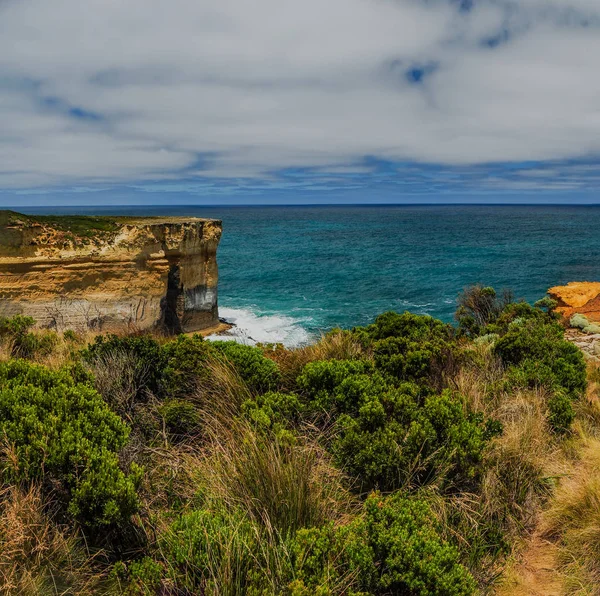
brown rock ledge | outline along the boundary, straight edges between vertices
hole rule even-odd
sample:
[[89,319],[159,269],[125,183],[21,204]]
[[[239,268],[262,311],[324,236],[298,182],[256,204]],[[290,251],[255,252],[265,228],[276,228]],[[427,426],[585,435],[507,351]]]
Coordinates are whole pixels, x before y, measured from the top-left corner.
[[161,328],[171,332],[187,332],[198,331],[218,324],[217,288],[218,276],[216,253],[222,230],[221,221],[182,217],[146,217],[28,216],[8,211],[0,211],[0,316],[20,314],[33,316],[40,326],[62,329],[128,330]]

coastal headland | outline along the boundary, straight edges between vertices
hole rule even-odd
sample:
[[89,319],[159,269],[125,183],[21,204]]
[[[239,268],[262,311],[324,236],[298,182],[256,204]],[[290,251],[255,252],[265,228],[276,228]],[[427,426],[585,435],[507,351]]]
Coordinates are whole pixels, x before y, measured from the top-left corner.
[[217,291],[218,275],[216,255],[222,229],[221,221],[189,217],[29,216],[10,211],[0,211],[0,316],[8,317],[19,314],[33,317],[40,326],[61,329],[67,328],[105,331],[161,329],[171,333],[192,332],[215,327],[219,324]]

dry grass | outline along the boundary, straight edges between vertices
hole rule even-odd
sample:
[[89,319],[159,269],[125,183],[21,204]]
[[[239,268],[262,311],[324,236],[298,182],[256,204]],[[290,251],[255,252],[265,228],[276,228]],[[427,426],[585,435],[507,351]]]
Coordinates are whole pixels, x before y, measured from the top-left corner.
[[542,520],[542,528],[547,536],[557,541],[560,548],[559,557],[569,590],[569,594],[600,594],[600,440],[591,438],[584,441],[580,460],[569,475],[562,480],[548,508],[544,513]]
[[454,516],[456,532],[454,538],[460,542],[474,542],[467,550],[473,558],[472,569],[482,584],[492,584],[502,571],[502,559],[491,551],[488,557],[486,531],[500,530],[515,556],[523,545],[522,538],[535,528],[541,509],[551,494],[556,482],[569,470],[569,460],[563,447],[563,442],[552,433],[547,422],[547,394],[543,388],[506,391],[502,382],[504,371],[500,361],[492,354],[490,344],[475,345],[470,359],[448,380],[448,384],[461,395],[467,408],[502,423],[503,433],[492,440],[486,452],[478,495],[459,495],[447,501],[446,508],[450,511],[441,511],[443,517]]
[[140,493],[143,510],[155,512],[166,511],[177,501],[185,505],[193,503],[202,484],[202,472],[205,455],[201,448],[195,445],[184,444],[170,445],[166,448],[160,447],[144,447],[142,456],[145,472]]
[[131,422],[131,417],[136,401],[144,390],[151,372],[148,365],[134,354],[119,350],[113,350],[94,359],[93,363],[89,366],[94,377],[96,389],[114,410]]
[[[537,522],[531,534],[507,571],[506,580],[498,594],[547,594],[589,596],[600,595],[600,377],[598,365],[590,362],[588,373],[588,393],[575,403],[576,417],[571,434],[560,440],[544,441],[539,422],[533,422],[540,414],[523,418],[515,415],[516,431],[522,435],[526,433],[530,436],[515,453],[515,457],[521,457],[523,473],[534,464],[539,468],[539,478],[548,480],[549,499],[539,497],[529,500],[526,510],[531,513],[530,519]],[[512,498],[509,493],[504,499]]]
[[205,364],[207,373],[197,388],[196,394],[189,397],[203,407],[207,414],[216,417],[230,418],[237,413],[241,404],[255,396],[241,377],[232,364],[221,358],[209,358]]
[[565,466],[565,459],[559,444],[547,425],[547,395],[544,389],[504,391],[500,384],[504,372],[498,359],[492,354],[489,346],[481,345],[475,348],[476,354],[471,364],[462,367],[449,383],[462,395],[468,408],[502,423],[503,433],[493,440],[487,452],[481,489],[482,512],[485,519],[503,519],[505,528],[514,539],[522,533],[523,528],[531,527],[541,504],[548,495],[552,485],[552,478],[561,474]]
[[471,347],[471,358],[453,374],[446,379],[446,384],[457,391],[463,398],[466,406],[472,411],[479,412],[491,417],[495,412],[499,403],[497,388],[503,377],[504,370],[500,359],[492,353],[490,344],[482,344]]
[[233,420],[225,425],[222,419],[213,418],[208,426],[208,443],[205,450],[206,457],[201,466],[204,481],[209,493],[228,505],[241,509],[270,532],[283,537],[293,534],[297,528],[319,526],[329,521],[339,521],[353,510],[354,500],[344,488],[343,474],[333,467],[324,451],[308,436],[300,436],[293,445],[283,444],[271,437],[262,435],[244,422]]
[[482,500],[485,518],[504,519],[504,527],[511,539],[516,539],[524,529],[533,527],[539,508],[551,492],[554,479],[565,471],[565,460],[559,445],[548,428],[546,412],[546,397],[543,390],[516,391],[506,398],[496,410],[496,418],[503,423],[503,433],[493,441],[486,457],[485,471],[482,486]]
[[103,577],[94,570],[92,557],[88,555],[75,535],[55,525],[48,517],[44,510],[44,505],[38,488],[34,487],[24,490],[14,486],[3,489],[0,495],[0,593],[9,596],[70,595],[80,595],[97,593],[101,586],[107,587],[103,582]]
[[583,438],[592,437],[600,439],[600,364],[588,360],[588,388],[585,396],[575,404],[576,417],[575,422],[573,427],[576,434]]
[[339,329],[322,336],[318,342],[301,348],[293,349],[287,349],[277,345],[274,349],[265,349],[265,355],[277,363],[281,373],[284,388],[293,389],[295,380],[304,366],[310,362],[321,360],[349,360],[369,358],[370,354],[356,339],[351,332]]

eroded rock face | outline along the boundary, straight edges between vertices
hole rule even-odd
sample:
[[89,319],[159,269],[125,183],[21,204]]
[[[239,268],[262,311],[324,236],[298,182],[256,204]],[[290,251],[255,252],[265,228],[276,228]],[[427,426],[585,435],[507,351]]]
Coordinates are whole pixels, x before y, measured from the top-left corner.
[[557,311],[569,320],[573,315],[578,313],[586,316],[588,320],[596,322],[600,321],[600,282],[572,282],[564,286],[558,286],[551,288],[548,292],[549,296],[558,302]]
[[171,332],[197,331],[218,323],[217,290],[218,275],[216,253],[221,234],[221,221],[195,218],[45,217],[32,217],[10,212],[0,212],[0,316],[11,316],[19,313],[34,317],[40,326],[59,328],[111,330],[163,328]]

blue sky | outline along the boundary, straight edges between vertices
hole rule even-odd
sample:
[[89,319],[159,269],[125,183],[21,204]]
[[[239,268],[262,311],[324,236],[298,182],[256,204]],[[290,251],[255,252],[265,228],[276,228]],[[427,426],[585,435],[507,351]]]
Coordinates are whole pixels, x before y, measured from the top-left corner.
[[597,203],[600,196],[600,2],[596,0],[294,0],[129,0],[125,2],[58,0],[6,0],[0,3],[0,205],[212,204],[260,203],[521,202]]

